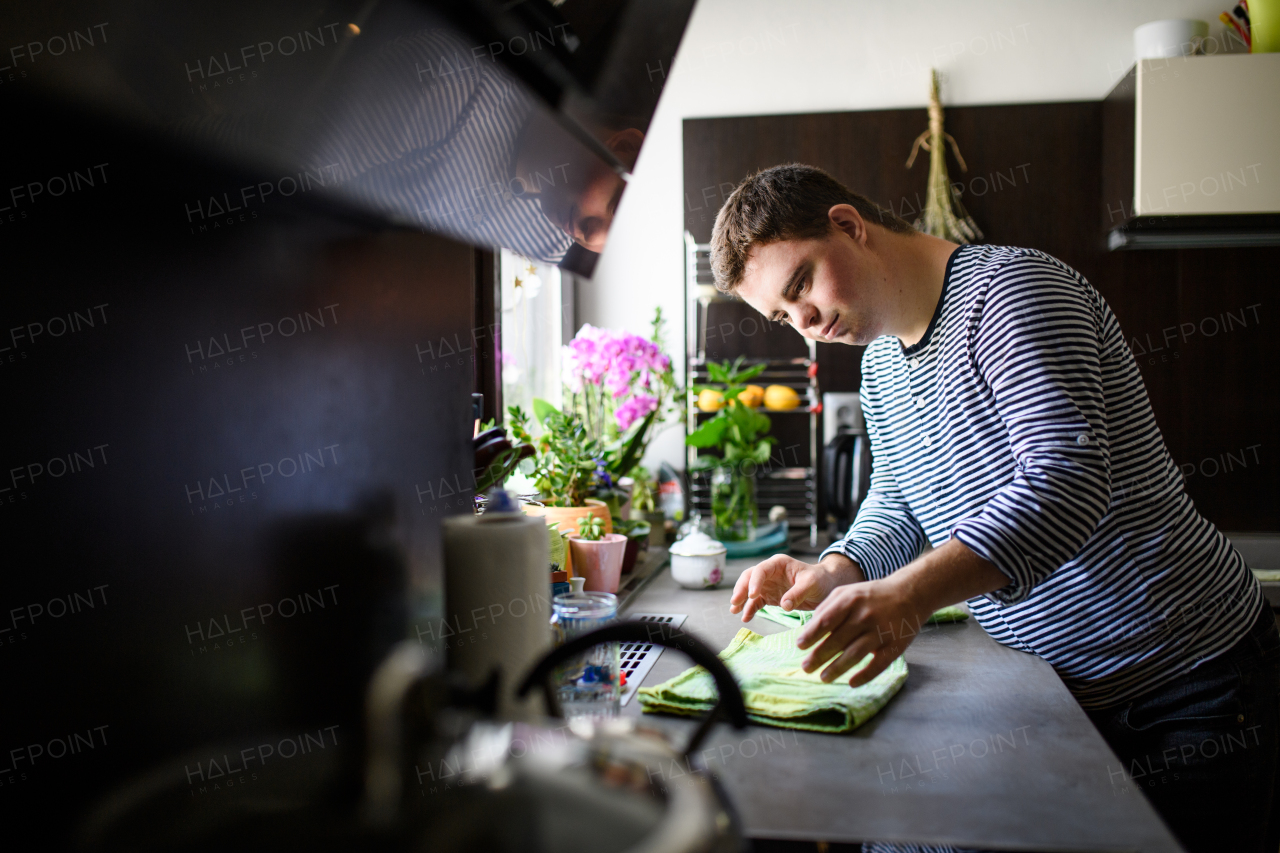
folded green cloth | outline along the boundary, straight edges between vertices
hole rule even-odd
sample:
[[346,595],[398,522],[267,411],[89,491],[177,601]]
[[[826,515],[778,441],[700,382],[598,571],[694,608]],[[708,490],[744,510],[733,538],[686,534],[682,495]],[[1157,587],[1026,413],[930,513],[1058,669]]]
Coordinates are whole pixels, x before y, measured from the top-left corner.
[[[799,610],[787,611],[779,606],[771,605],[766,605],[759,611],[759,615],[780,624],[790,626],[806,624],[812,616],[813,611],[803,611]],[[961,605],[951,605],[937,611],[927,620],[927,624],[933,624],[966,620],[969,616],[967,609]]]
[[1272,583],[1280,581],[1280,570],[1251,569],[1259,582]]
[[[800,665],[807,652],[796,647],[798,628],[764,637],[744,627],[720,655],[741,688],[750,720],[764,725],[834,733],[851,731],[876,714],[904,684],[908,673],[904,659],[900,657],[865,686],[850,687],[847,674],[830,685],[819,680],[819,672],[805,673]],[[698,715],[710,711],[717,701],[717,691],[711,674],[701,667],[694,667],[659,685],[639,688],[638,695],[644,712]]]

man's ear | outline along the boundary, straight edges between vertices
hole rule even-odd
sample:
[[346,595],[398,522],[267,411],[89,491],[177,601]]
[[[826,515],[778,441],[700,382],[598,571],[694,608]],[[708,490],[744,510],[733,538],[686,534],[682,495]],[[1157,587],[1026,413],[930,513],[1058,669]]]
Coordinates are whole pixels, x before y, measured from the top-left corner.
[[866,222],[856,209],[848,204],[838,204],[830,207],[828,215],[833,227],[846,234],[860,245],[865,245],[867,237],[867,227]]
[[641,146],[644,140],[644,134],[641,130],[634,128],[628,128],[614,133],[604,141],[605,146],[629,169],[633,169]]

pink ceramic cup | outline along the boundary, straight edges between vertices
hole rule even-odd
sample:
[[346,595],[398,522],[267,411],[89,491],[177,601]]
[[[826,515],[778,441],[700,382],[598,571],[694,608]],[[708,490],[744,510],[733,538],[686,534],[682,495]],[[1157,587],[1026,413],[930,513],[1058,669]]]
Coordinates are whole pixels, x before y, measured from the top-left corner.
[[627,538],[621,534],[606,534],[598,541],[583,540],[579,535],[574,534],[567,537],[571,548],[574,575],[585,578],[583,590],[590,591],[614,593],[618,591]]

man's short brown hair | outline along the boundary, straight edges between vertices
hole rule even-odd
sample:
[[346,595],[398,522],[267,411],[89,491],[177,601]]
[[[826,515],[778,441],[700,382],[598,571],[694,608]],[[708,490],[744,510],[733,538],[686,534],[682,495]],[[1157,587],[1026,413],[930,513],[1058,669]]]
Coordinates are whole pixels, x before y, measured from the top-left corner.
[[762,170],[744,179],[729,197],[717,215],[713,229],[711,259],[717,289],[731,294],[742,281],[748,256],[753,247],[786,240],[819,238],[828,234],[832,226],[827,212],[836,204],[849,204],[866,220],[898,234],[915,231],[911,224],[859,194],[850,190],[823,170],[802,164],[786,164]]

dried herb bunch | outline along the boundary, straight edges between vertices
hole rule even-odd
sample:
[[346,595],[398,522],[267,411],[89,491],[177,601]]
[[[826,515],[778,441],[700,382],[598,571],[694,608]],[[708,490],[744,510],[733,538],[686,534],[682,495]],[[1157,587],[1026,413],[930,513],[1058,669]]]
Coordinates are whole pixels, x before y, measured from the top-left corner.
[[915,140],[906,168],[911,168],[921,147],[931,154],[925,207],[921,218],[915,222],[916,230],[962,244],[968,244],[983,239],[983,233],[961,204],[959,193],[950,181],[945,160],[945,142],[950,142],[954,155],[963,172],[968,170],[954,137],[944,131],[943,111],[940,99],[938,75],[935,68],[931,73],[930,103],[928,108],[929,128]]

